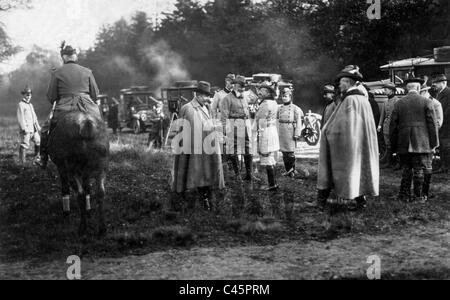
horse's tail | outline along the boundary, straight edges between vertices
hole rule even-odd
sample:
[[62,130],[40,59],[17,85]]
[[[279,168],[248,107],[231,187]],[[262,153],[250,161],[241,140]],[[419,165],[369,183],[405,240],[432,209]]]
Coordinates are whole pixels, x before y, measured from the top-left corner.
[[81,121],[79,134],[83,140],[92,140],[94,139],[96,135],[97,129],[96,125],[95,125],[93,120],[89,118],[87,118],[82,121],[82,123]]

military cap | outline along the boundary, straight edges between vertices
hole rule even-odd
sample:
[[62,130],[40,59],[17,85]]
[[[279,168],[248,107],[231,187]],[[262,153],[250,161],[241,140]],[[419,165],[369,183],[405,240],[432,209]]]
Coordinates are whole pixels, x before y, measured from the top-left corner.
[[259,89],[265,88],[269,90],[271,93],[276,94],[276,90],[275,90],[274,86],[267,83],[261,83],[263,84],[259,85]]
[[440,74],[433,77],[432,81],[433,85],[435,83],[443,82],[447,82],[448,80],[445,74]]
[[231,80],[233,83],[236,78],[236,75],[234,74],[228,74],[225,78],[225,80]]
[[235,84],[241,84],[242,86],[246,86],[246,78],[244,76],[238,75],[233,82]]
[[363,76],[360,72],[360,70],[358,66],[354,65],[350,65],[346,67],[337,75],[336,80],[337,81],[343,78],[348,78],[352,79],[356,81],[361,81],[363,80]]
[[323,91],[324,94],[328,94],[329,93],[334,94],[335,92],[335,87],[332,85],[325,85]]
[[21,91],[21,93],[22,95],[31,94],[32,92],[31,88],[27,86]]

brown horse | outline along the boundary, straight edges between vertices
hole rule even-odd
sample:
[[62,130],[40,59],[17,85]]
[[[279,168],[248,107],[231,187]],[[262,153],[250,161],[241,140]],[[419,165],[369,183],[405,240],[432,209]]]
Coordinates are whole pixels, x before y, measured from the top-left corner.
[[56,126],[52,131],[49,138],[48,148],[48,152],[51,159],[58,168],[61,183],[64,211],[66,215],[70,210],[70,191],[73,190],[78,201],[81,214],[81,221],[78,234],[83,235],[87,232],[87,220],[91,207],[90,201],[91,193],[90,183],[93,178],[96,182],[98,206],[99,224],[99,234],[104,235],[106,231],[103,203],[105,196],[105,183],[109,157],[109,141],[108,136],[104,122],[97,116],[82,112],[71,112],[60,118]]

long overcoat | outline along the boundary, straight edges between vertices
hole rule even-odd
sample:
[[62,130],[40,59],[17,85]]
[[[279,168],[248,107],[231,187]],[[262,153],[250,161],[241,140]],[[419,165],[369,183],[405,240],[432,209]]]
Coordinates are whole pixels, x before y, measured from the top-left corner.
[[219,189],[223,189],[225,185],[222,165],[220,140],[221,126],[216,127],[208,109],[204,105],[203,108],[195,97],[191,102],[182,107],[176,126],[176,133],[179,138],[175,136],[173,146],[175,154],[173,172],[172,177],[173,181],[172,186],[173,191],[179,193],[196,188],[203,187],[211,187]]
[[330,118],[324,126],[320,144],[318,190],[334,189],[338,197],[345,199],[354,199],[360,196],[379,196],[379,156],[377,135],[371,107],[366,95],[357,88],[351,88],[343,97],[343,101],[339,103]]

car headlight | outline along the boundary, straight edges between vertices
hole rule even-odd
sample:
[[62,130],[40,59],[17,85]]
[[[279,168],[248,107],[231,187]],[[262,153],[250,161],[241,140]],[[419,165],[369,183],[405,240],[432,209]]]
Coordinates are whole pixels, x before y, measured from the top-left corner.
[[142,113],[141,116],[141,120],[145,122],[147,119],[147,115],[144,113]]

